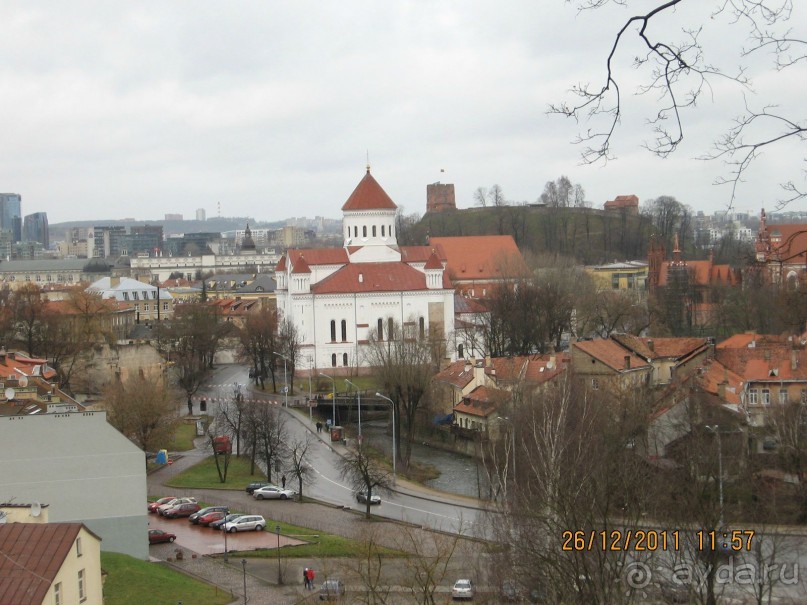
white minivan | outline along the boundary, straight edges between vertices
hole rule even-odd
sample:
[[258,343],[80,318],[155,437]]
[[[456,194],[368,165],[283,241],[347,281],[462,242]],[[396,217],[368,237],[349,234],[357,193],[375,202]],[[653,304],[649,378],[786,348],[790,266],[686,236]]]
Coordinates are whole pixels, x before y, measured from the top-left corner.
[[262,531],[266,526],[266,522],[263,516],[259,515],[243,515],[223,525],[223,529],[228,532],[249,531]]

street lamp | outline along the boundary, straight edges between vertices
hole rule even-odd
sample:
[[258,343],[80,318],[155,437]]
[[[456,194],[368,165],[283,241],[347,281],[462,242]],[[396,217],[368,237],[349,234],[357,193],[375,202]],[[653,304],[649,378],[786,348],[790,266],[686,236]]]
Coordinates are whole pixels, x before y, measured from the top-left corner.
[[327,378],[332,381],[332,426],[336,426],[336,418],[335,399],[336,401],[335,392],[335,379],[332,377],[323,373],[319,373],[319,375]]
[[395,403],[389,398],[385,396],[378,392],[376,392],[376,396],[386,400],[391,404],[392,416],[392,447],[393,469],[393,485],[395,485],[397,480],[396,469],[396,436],[395,413]]
[[287,374],[287,361],[291,362],[285,355],[275,352],[274,351],[274,355],[281,356],[284,360],[284,381],[285,385],[284,389],[285,395],[285,401],[284,406],[288,408],[288,392],[289,388]]
[[280,526],[276,524],[275,530],[276,528],[277,540],[277,558],[278,580],[277,582],[279,586],[282,582],[281,570],[280,555]]
[[244,601],[245,605],[247,602],[247,598],[246,575],[246,566],[247,562],[245,558],[241,560],[243,571],[243,587]]
[[358,441],[361,446],[362,440],[361,414],[361,404],[360,391],[357,385],[356,385],[349,380],[345,378],[345,383],[349,384],[355,388],[357,393],[358,417]]
[[511,424],[511,442],[513,465],[513,477],[515,483],[516,477],[516,454],[515,431],[515,424],[507,417],[497,416],[497,420]]
[[722,450],[721,435],[719,431],[719,425],[706,425],[703,427],[717,436],[718,454],[718,463],[719,467],[718,471],[719,475],[718,481],[719,493],[719,528],[723,527],[724,500],[723,495],[723,480],[722,457]]
[[226,523],[222,523],[221,528],[223,530],[224,536],[224,562],[228,564],[228,556],[227,539],[227,535],[228,533],[225,527]]

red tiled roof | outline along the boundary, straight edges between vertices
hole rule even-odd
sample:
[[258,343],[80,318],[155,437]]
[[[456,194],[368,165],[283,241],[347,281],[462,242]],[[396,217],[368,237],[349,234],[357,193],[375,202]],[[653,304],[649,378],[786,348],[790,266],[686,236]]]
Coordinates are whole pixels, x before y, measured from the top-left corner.
[[474,374],[473,367],[468,360],[459,360],[450,364],[434,376],[435,381],[447,383],[459,388],[463,388],[469,384],[473,379]]
[[477,299],[473,299],[461,295],[455,294],[454,300],[455,314],[464,314],[469,313],[476,314],[487,313],[489,312],[486,306]]
[[297,259],[304,256],[306,262],[308,266],[325,265],[339,265],[348,263],[349,261],[347,253],[344,248],[323,248],[301,249],[289,249],[287,252],[288,259],[283,262],[283,269],[289,261],[293,267],[296,263]]
[[341,211],[351,211],[377,209],[388,209],[395,210],[397,206],[370,173],[369,168],[367,172],[343,206]]
[[719,394],[719,384],[726,383],[723,401],[736,405],[740,403],[740,396],[743,386],[743,381],[742,377],[716,360],[712,360],[705,368],[705,371],[699,375],[698,379],[701,386],[706,392],[717,395]]
[[551,360],[552,356],[548,354],[540,356],[530,357],[528,363],[525,374],[525,381],[529,384],[543,384],[553,379],[562,373],[566,371],[571,361],[571,356],[566,352],[556,353],[554,361]]
[[[425,274],[404,263],[396,262],[384,263],[352,263],[345,266],[323,280],[312,286],[312,291],[317,294],[336,293],[354,293],[427,290]],[[448,289],[452,287],[445,273],[443,279],[443,288]]]
[[[639,337],[627,334],[612,334],[611,337],[625,347],[642,356],[649,359],[668,358],[679,359],[707,346],[709,341],[705,338],[680,338],[676,337],[658,338]],[[653,347],[651,351],[650,345],[651,341]]]
[[82,527],[81,523],[54,523],[44,524],[22,523],[0,524],[0,551],[3,555],[0,559],[0,605],[19,605],[25,603],[41,603],[44,599]]
[[301,253],[295,260],[292,267],[292,274],[310,274],[311,270],[303,255]]
[[[700,261],[685,261],[685,265],[690,274],[692,282],[696,285],[735,285],[739,283],[739,278],[737,273],[728,265],[713,265],[711,261],[707,260]],[[665,261],[660,265],[658,286],[666,286],[668,282],[670,268],[672,261]]]
[[623,208],[638,207],[639,203],[639,198],[635,195],[619,195],[614,200],[606,201],[604,205],[604,209],[614,209]]
[[767,229],[771,239],[771,252],[778,256],[778,260],[790,264],[801,264],[803,267],[807,261],[807,224],[768,224]]
[[432,253],[424,267],[426,269],[443,269],[443,265],[435,251],[432,251]]
[[402,246],[400,249],[401,257],[402,261],[410,263],[417,263],[421,262],[425,263],[431,256],[432,252],[436,252],[441,261],[445,261],[447,259],[441,254],[442,252],[437,246]]
[[464,398],[462,402],[454,406],[454,411],[470,415],[481,417],[486,417],[495,412],[499,404],[506,400],[510,396],[506,392],[496,389],[483,386],[479,386],[472,391],[469,395]]
[[617,371],[624,371],[628,369],[625,363],[625,358],[628,357],[630,361],[630,370],[641,368],[648,368],[651,366],[641,358],[630,352],[615,341],[611,339],[596,339],[589,341],[583,341],[577,342],[572,345]]
[[277,263],[275,269],[275,271],[280,272],[285,270],[286,268],[286,256],[285,254],[281,256],[281,257]]
[[441,257],[447,260],[446,268],[453,280],[488,280],[518,277],[525,274],[528,270],[521,254],[512,237],[508,235],[498,236],[431,237],[428,245],[436,247]]

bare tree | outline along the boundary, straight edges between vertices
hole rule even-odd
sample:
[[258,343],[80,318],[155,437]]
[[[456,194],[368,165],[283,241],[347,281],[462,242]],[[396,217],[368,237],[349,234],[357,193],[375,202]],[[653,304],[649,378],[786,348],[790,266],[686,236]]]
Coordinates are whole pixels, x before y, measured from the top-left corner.
[[308,432],[304,437],[292,439],[287,445],[287,463],[288,471],[292,478],[296,479],[298,486],[299,501],[303,502],[303,491],[304,485],[309,485],[316,479],[316,475],[310,462],[311,452],[311,447],[317,442]]
[[105,390],[103,407],[107,410],[109,422],[140,448],[147,452],[153,452],[166,446],[172,440],[179,420],[174,392],[161,381],[140,375],[136,375],[122,382],[116,380],[110,383]]
[[[666,157],[675,152],[685,136],[684,113],[697,105],[704,93],[711,93],[716,83],[735,83],[742,95],[751,89],[750,69],[757,56],[768,53],[773,57],[775,73],[782,73],[805,61],[807,44],[796,26],[805,22],[794,17],[794,12],[804,7],[790,0],[714,0],[702,3],[711,7],[711,19],[704,19],[693,9],[689,24],[682,26],[680,35],[665,25],[664,19],[673,13],[686,19],[688,7],[698,5],[676,0],[655,0],[646,11],[629,17],[621,23],[607,52],[603,79],[600,84],[582,83],[570,89],[574,100],[551,105],[548,112],[594,123],[575,140],[583,144],[582,159],[587,163],[613,159],[612,144],[617,127],[623,120],[624,102],[622,98],[619,51],[630,44],[629,37],[635,35],[645,54],[631,53],[634,68],[647,74],[647,79],[638,89],[638,94],[653,94],[660,109],[648,120],[655,138],[644,146],[659,157]],[[799,116],[789,117],[775,108],[776,99],[770,99],[753,108],[746,99],[746,111],[736,118],[734,126],[716,140],[715,150],[704,154],[703,158],[724,160],[728,169],[727,174],[716,178],[716,184],[730,184],[732,204],[745,172],[763,150],[792,141],[796,143],[804,142],[807,125]],[[717,65],[701,41],[701,35],[726,25],[745,27],[745,42],[722,38],[720,47],[725,53],[731,45],[739,66],[728,71]],[[780,184],[783,194],[778,201],[779,207],[805,197],[807,189],[793,181]],[[599,9],[609,4],[628,5],[628,0],[575,0],[580,11]]]
[[336,462],[343,478],[348,482],[353,490],[366,493],[365,515],[368,519],[371,515],[371,497],[374,491],[387,492],[392,486],[392,478],[387,467],[384,463],[381,456],[370,447],[363,447],[357,444],[348,448],[344,455]]
[[242,359],[249,362],[254,371],[254,379],[263,390],[266,377],[271,373],[274,385],[274,378],[275,366],[273,362],[273,353],[278,347],[277,332],[278,334],[276,310],[266,308],[261,309],[248,315],[243,326],[239,331],[240,354]]

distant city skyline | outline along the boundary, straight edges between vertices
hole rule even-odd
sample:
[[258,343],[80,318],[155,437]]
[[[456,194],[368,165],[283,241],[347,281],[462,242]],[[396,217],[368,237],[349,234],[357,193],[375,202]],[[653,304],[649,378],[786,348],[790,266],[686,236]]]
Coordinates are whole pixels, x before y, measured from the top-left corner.
[[[593,208],[618,195],[635,194],[643,202],[664,195],[709,213],[729,205],[730,189],[710,184],[726,169],[721,163],[698,160],[748,104],[771,103],[798,116],[807,96],[807,61],[779,76],[766,59],[750,66],[760,89],[741,90],[719,80],[693,109],[684,111],[685,140],[673,156],[660,160],[641,147],[652,134],[645,123],[657,109],[652,95],[633,96],[640,83],[629,47],[618,58],[625,107],[612,149],[617,159],[606,164],[580,166],[580,147],[570,143],[584,126],[546,114],[549,104],[565,100],[569,88],[581,82],[602,83],[606,55],[628,13],[616,2],[595,11],[576,11],[577,2],[464,2],[418,3],[411,0],[271,3],[249,0],[233,5],[201,0],[192,9],[174,1],[148,7],[119,3],[72,3],[7,1],[0,8],[4,25],[0,51],[10,59],[2,64],[4,145],[0,147],[0,190],[20,193],[29,211],[47,212],[51,223],[125,216],[152,221],[168,213],[245,216],[267,221],[286,214],[340,218],[340,209],[369,163],[378,182],[407,214],[425,212],[425,186],[438,181],[455,184],[457,207],[471,208],[475,189],[499,184],[507,201],[536,202],[546,183],[564,175],[582,186]],[[768,148],[741,184],[734,205],[740,211],[772,210],[782,180],[802,178],[804,153],[797,145]],[[744,33],[695,3],[677,10],[656,26],[674,31],[703,17],[702,41],[711,59],[729,70],[736,67]],[[805,22],[802,3],[796,3],[790,24],[798,30]]]

